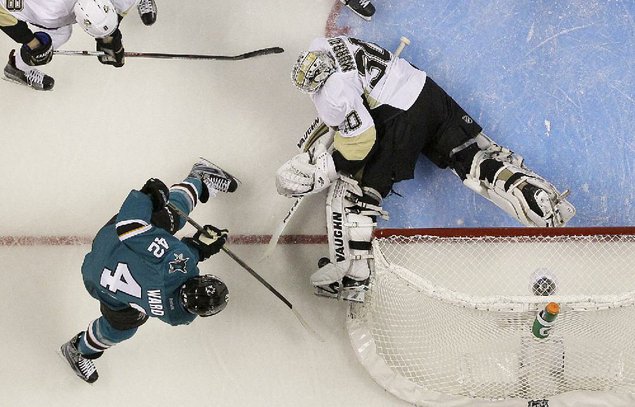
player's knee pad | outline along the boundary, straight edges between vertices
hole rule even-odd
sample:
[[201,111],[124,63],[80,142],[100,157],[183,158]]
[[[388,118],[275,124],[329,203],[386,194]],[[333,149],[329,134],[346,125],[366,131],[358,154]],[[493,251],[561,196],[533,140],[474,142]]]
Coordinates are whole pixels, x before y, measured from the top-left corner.
[[144,313],[131,307],[121,310],[113,310],[102,303],[100,307],[101,312],[104,317],[112,327],[120,331],[125,331],[137,328],[147,322],[148,316]]
[[364,280],[369,277],[370,271],[368,260],[372,258],[371,249],[371,241],[377,217],[388,218],[387,214],[381,207],[381,195],[372,188],[361,188],[355,180],[343,176],[331,186],[328,193],[326,208],[330,264],[322,268],[312,275],[311,280],[314,285],[326,285],[340,280],[345,276],[358,280]]
[[565,199],[568,192],[562,194],[550,183],[526,167],[522,157],[508,149],[498,145],[482,133],[473,140],[480,149],[473,155],[469,173],[464,176],[463,183],[468,187],[491,201],[526,226],[552,227],[563,226],[575,215],[575,208]]

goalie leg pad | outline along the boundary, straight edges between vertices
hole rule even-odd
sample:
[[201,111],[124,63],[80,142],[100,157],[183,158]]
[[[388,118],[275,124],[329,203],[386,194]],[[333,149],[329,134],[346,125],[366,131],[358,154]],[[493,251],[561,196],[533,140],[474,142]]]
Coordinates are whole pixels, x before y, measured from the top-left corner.
[[[314,285],[315,295],[355,302],[364,302],[365,294],[369,287],[370,277],[362,281],[355,280],[347,276],[339,277],[341,275],[336,266],[327,258],[322,258],[318,264],[319,267],[323,273],[324,279],[324,284]],[[330,283],[328,282],[335,278],[339,279]],[[328,275],[333,275],[330,279]]]
[[561,193],[550,183],[526,167],[522,156],[494,143],[481,132],[475,140],[480,149],[473,157],[470,170],[463,182],[469,188],[491,201],[526,226],[549,227],[557,227],[564,226],[575,214],[575,208],[565,199],[568,192]]
[[337,283],[337,291],[344,286],[343,281],[347,279],[365,284],[349,284],[349,286],[366,287],[370,272],[369,261],[372,257],[371,248],[371,240],[377,216],[387,217],[386,212],[381,209],[380,200],[375,199],[380,195],[375,191],[369,188],[362,189],[355,180],[346,177],[342,177],[332,184],[328,194],[326,208],[330,263],[323,266],[311,276],[311,283],[317,287],[327,288],[332,292],[333,284]]

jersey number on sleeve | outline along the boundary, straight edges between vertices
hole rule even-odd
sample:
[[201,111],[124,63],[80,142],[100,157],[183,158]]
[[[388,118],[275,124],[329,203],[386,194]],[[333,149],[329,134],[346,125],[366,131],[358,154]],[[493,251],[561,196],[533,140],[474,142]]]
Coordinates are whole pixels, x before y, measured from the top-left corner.
[[100,280],[100,285],[101,285],[114,293],[120,291],[137,298],[141,298],[142,294],[141,291],[141,287],[133,277],[126,263],[118,263],[114,272],[106,268],[102,272]]
[[6,9],[9,11],[19,11],[23,10],[23,0],[6,0]]
[[360,75],[364,75],[368,74],[371,78],[370,83],[371,90],[379,82],[386,73],[387,66],[391,59],[391,55],[389,51],[374,44],[350,38],[350,42],[360,47],[355,53],[354,55],[357,67]]
[[152,243],[150,245],[147,250],[153,253],[155,257],[160,258],[164,255],[165,251],[165,249],[169,248],[168,244],[165,238],[162,238],[156,237]]

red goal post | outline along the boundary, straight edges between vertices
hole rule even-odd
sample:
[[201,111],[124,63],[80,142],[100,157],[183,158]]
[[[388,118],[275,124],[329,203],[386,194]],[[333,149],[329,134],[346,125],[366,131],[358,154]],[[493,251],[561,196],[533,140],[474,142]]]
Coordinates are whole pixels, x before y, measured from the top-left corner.
[[[612,406],[635,406],[635,227],[523,228],[501,228],[377,229],[373,243],[374,267],[370,288],[364,304],[351,304],[347,322],[349,334],[358,358],[377,382],[402,399],[423,406],[528,406],[543,400],[552,400],[550,406],[596,406],[610,398]],[[536,315],[549,302],[559,303],[561,311],[548,338],[538,339],[532,335],[531,327]],[[537,289],[544,280],[553,283],[547,291]]]
[[426,235],[444,237],[475,237],[492,236],[496,237],[513,236],[605,236],[628,235],[635,236],[635,226],[613,226],[609,227],[576,227],[554,228],[522,227],[478,228],[389,228],[375,229],[374,236],[378,238],[383,238],[391,236],[405,236]]

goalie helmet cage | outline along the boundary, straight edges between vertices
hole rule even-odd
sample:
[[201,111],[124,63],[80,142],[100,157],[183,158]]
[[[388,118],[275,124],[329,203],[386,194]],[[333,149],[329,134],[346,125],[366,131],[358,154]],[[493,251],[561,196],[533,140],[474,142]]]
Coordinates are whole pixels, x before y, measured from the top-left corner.
[[[377,230],[373,244],[375,259],[371,284],[363,304],[349,303],[347,326],[352,344],[358,358],[377,382],[398,397],[419,406],[569,407],[635,406],[635,227],[563,228],[388,229]],[[548,338],[538,339],[532,335],[532,322],[549,301],[560,304],[560,313]],[[554,286],[544,292],[545,280]]]

